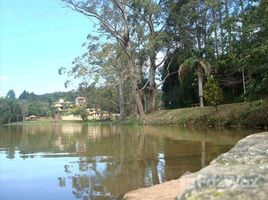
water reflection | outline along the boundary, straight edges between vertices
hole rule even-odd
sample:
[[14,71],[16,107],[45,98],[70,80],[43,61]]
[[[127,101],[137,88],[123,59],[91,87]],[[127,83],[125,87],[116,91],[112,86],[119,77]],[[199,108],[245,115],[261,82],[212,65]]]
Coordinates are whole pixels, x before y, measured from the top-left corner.
[[[249,133],[224,130],[209,130],[201,131],[182,129],[171,127],[153,127],[147,126],[143,127],[119,126],[90,126],[75,123],[71,124],[64,124],[12,126],[6,126],[0,127],[0,156],[1,160],[0,169],[0,199],[6,199],[10,197],[16,198],[16,193],[12,193],[7,188],[6,183],[15,184],[20,169],[26,178],[21,180],[25,184],[16,188],[21,194],[28,190],[24,185],[31,187],[42,187],[41,183],[45,182],[47,190],[40,190],[40,194],[45,200],[52,197],[80,199],[121,199],[124,193],[136,188],[153,185],[168,180],[177,178],[187,171],[196,171],[207,164],[219,154],[226,151],[242,137]],[[30,190],[25,197],[29,199],[36,199]],[[33,173],[37,168],[39,175]]]

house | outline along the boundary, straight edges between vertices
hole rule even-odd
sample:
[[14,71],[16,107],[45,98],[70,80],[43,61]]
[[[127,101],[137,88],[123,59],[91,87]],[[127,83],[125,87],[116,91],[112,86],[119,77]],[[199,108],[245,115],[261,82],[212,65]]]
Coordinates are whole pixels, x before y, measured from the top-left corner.
[[59,99],[58,101],[54,102],[54,103],[53,107],[57,109],[59,111],[63,110],[64,109],[68,109],[72,107],[72,103],[68,101],[64,101],[64,99]]
[[62,104],[64,103],[64,99],[59,99],[58,102]]
[[63,105],[59,103],[55,103],[54,106],[58,111],[61,111],[63,107]]
[[86,102],[86,97],[80,96],[79,96],[75,99],[76,105],[77,106],[83,106]]
[[33,115],[31,115],[27,117],[26,120],[30,121],[34,121],[37,120],[37,116]]
[[100,116],[101,110],[96,108],[87,108],[87,110],[89,114],[89,116]]

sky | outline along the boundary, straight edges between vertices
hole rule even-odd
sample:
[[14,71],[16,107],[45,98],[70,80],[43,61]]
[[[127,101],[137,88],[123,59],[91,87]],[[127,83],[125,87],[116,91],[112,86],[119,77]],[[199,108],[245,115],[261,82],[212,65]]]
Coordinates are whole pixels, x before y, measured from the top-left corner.
[[70,9],[65,7],[61,0],[0,0],[0,96],[5,96],[7,92],[12,88],[15,92],[17,97],[25,90],[39,94],[41,94],[58,91],[66,91],[77,88],[75,84],[69,88],[64,88],[64,82],[69,78],[57,74],[60,67],[70,67],[74,58],[83,54],[86,50],[81,46],[86,40],[87,35],[92,31],[92,24],[90,20],[81,14],[75,12]]

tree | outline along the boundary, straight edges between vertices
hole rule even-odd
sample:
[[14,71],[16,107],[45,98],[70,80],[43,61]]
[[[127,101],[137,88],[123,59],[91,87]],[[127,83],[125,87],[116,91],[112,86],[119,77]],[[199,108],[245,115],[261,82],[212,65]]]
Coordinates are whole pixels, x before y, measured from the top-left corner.
[[86,108],[84,107],[80,107],[76,110],[75,110],[73,114],[78,116],[82,116],[81,117],[83,121],[87,121],[88,120],[87,116],[88,118],[88,112]]
[[[263,0],[252,1],[248,0],[243,1],[241,0],[236,1],[224,0],[209,0],[205,1],[193,0],[174,1],[170,0],[168,3],[169,16],[167,22],[166,30],[172,37],[172,43],[177,44],[176,48],[183,50],[187,45],[189,49],[202,52],[202,56],[195,57],[203,58],[213,65],[215,76],[223,90],[226,102],[239,101],[243,100],[249,91],[254,91],[256,98],[266,96],[265,89],[261,86],[265,84],[265,66],[267,62],[268,53],[267,36],[267,18],[262,17],[267,13],[267,1]],[[265,92],[262,96],[260,91]],[[181,92],[179,96],[184,96]],[[174,54],[171,51],[170,55]],[[249,95],[252,97],[255,95]],[[254,88],[257,90],[252,90]]]
[[136,62],[135,52],[136,48],[133,44],[133,42],[138,35],[132,33],[134,30],[135,25],[131,23],[131,15],[133,12],[132,8],[128,5],[126,0],[122,1],[115,0],[97,1],[99,0],[81,1],[67,0],[63,0],[67,6],[76,11],[88,17],[93,18],[98,21],[98,30],[102,32],[115,42],[119,44],[126,55],[127,59],[128,59],[126,65],[130,79],[131,85],[131,90],[135,103],[133,106],[133,110],[138,109],[138,113],[143,117],[145,116],[144,110],[139,92],[138,85],[141,79],[138,66]]
[[[170,39],[168,33],[165,31],[167,14],[166,9],[166,3],[161,1],[145,0],[143,1],[131,1],[134,2],[130,5],[134,8],[134,15],[133,20],[135,20],[138,27],[137,31],[140,35],[138,43],[141,50],[138,54],[138,58],[142,58],[139,60],[141,67],[149,64],[149,68],[148,81],[143,84],[142,89],[138,90],[142,93],[149,93],[150,107],[150,111],[156,111],[157,87],[156,78],[157,70],[165,61],[167,57],[167,54],[170,49]],[[160,54],[165,55],[160,59]],[[146,85],[149,84],[149,87]]]
[[119,99],[119,110],[120,116],[123,120],[124,119],[125,115],[125,105],[124,88],[124,84],[126,81],[127,76],[127,72],[125,69],[124,64],[127,60],[124,53],[123,53],[121,48],[117,45],[106,45],[102,52],[102,56],[106,57],[106,59],[102,59],[102,65],[103,69],[103,73],[102,73],[106,80],[109,86],[110,85],[118,85]]
[[223,94],[218,83],[213,77],[209,78],[204,87],[204,97],[207,102],[212,105],[215,106],[215,107],[217,111],[217,107],[223,100]]
[[16,98],[16,96],[14,90],[9,90],[7,94],[6,93],[6,98],[10,100],[15,100]]
[[45,116],[47,116],[50,111],[49,103],[48,102],[38,101],[32,101],[28,103],[28,115]]
[[[142,1],[138,0],[132,1],[127,0],[117,1],[119,0],[93,1],[83,1],[63,0],[70,8],[89,17],[97,19],[99,31],[110,39],[114,39],[109,44],[117,44],[122,50],[125,55],[125,68],[127,69],[128,79],[131,84],[131,91],[136,105],[134,105],[132,110],[134,111],[138,109],[138,113],[143,117],[145,112],[144,103],[145,97],[149,96],[150,100],[150,110],[154,111],[156,108],[157,88],[156,79],[157,69],[162,65],[167,57],[166,53],[169,49],[169,35],[164,31],[166,26],[165,20],[167,15],[166,8],[166,1],[160,1],[148,0]],[[159,58],[159,53],[164,55],[162,59]],[[145,79],[149,80],[144,82]]]
[[186,48],[177,48],[174,53],[169,55],[167,60],[164,65],[162,72],[162,80],[166,78],[166,80],[164,81],[162,89],[163,93],[162,99],[164,108],[170,109],[186,107],[190,107],[194,103],[198,102],[198,93],[196,85],[197,85],[195,75],[193,70],[189,71],[186,76],[184,76],[179,79],[178,74],[179,67],[185,60],[191,56],[190,51],[189,53],[189,48],[185,47]]
[[[89,106],[94,107],[99,107],[104,110],[108,110],[110,112],[118,112],[118,109],[114,109],[115,105],[119,107],[120,115],[123,119],[125,115],[125,95],[124,89],[127,81],[130,77],[124,63],[127,63],[127,59],[121,47],[116,43],[112,44],[108,43],[101,43],[100,38],[96,36],[89,35],[87,43],[85,46],[87,46],[87,52],[81,56],[76,58],[73,63],[73,67],[71,69],[61,68],[60,70],[60,74],[67,73],[71,78],[80,79],[80,90],[83,96],[89,94],[90,103]],[[97,102],[93,102],[92,98],[96,98]],[[118,92],[113,89],[114,87],[118,88]],[[115,95],[119,99],[115,101]],[[97,91],[96,84],[99,89]]]
[[[243,1],[217,0],[208,0],[204,1],[190,0],[175,1],[171,0],[162,1],[154,0],[137,0],[133,1],[127,0],[63,0],[68,7],[92,19],[96,26],[97,34],[88,36],[87,53],[75,59],[73,68],[69,71],[76,78],[81,78],[85,88],[98,88],[109,93],[108,102],[114,105],[110,107],[103,103],[104,95],[99,95],[103,106],[113,110],[119,109],[121,113],[144,115],[147,110],[155,110],[157,91],[158,86],[163,84],[163,94],[170,94],[164,97],[165,104],[172,102],[171,107],[190,105],[197,97],[192,93],[197,91],[193,86],[196,82],[193,76],[193,72],[197,73],[200,106],[203,106],[203,80],[209,73],[212,64],[215,71],[215,76],[223,90],[227,101],[239,101],[249,88],[262,88],[257,90],[251,90],[260,94],[266,82],[266,67],[262,67],[267,63],[267,18],[262,17],[267,11],[267,1],[263,0],[252,1],[248,0]],[[183,79],[178,84],[178,69],[182,77],[188,70],[188,77]],[[157,73],[162,70],[162,82],[157,81]],[[159,54],[164,54],[163,59],[158,60]],[[188,55],[192,51],[196,51],[196,55]],[[164,68],[159,67],[164,63]],[[181,55],[176,54],[181,51]],[[118,96],[118,100],[113,99]]]
[[6,98],[0,98],[0,124],[8,124],[14,122],[21,121],[22,119],[22,113],[20,105],[18,104],[16,100],[14,100]]
[[182,77],[188,73],[188,72],[191,68],[195,68],[196,74],[197,72],[198,84],[198,89],[199,97],[200,107],[204,107],[203,98],[203,80],[204,76],[209,76],[211,71],[211,67],[210,63],[206,60],[202,58],[198,58],[195,56],[194,56],[187,59],[180,65],[178,73],[179,73],[179,77]]

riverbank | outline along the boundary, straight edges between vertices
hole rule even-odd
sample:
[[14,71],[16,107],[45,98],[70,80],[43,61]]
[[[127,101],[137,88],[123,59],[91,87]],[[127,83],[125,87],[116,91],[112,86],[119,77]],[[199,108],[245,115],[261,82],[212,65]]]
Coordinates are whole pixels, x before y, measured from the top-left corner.
[[166,200],[176,199],[181,200],[206,199],[235,199],[239,200],[254,199],[262,199],[264,200],[268,198],[268,132],[264,132],[251,135],[241,140],[228,152],[221,155],[210,163],[211,164],[195,173],[189,173],[181,177],[180,179],[167,182],[147,188],[143,188],[128,192],[124,196],[124,200],[155,200],[159,199]]
[[171,126],[194,127],[215,127],[238,128],[255,128],[268,129],[268,99],[264,100],[260,100],[251,102],[245,102],[219,105],[217,111],[216,111],[215,107],[208,106],[201,108],[200,107],[184,108],[169,110],[160,110],[150,114],[147,114],[144,119],[129,117],[123,120],[119,119],[111,120],[90,120],[86,121],[76,120],[56,120],[52,118],[47,120],[25,121],[12,123],[13,125],[34,124],[61,123],[78,123],[100,125],[108,125],[106,124],[115,125],[158,125]]
[[177,109],[171,110],[161,110],[147,115],[145,119],[143,120],[143,124],[148,125],[167,125],[178,126],[191,127],[195,126],[218,127],[241,127],[264,128],[268,128],[268,100],[257,100],[259,101],[237,103],[220,105],[217,110],[213,107],[209,106],[202,108],[198,107]]

